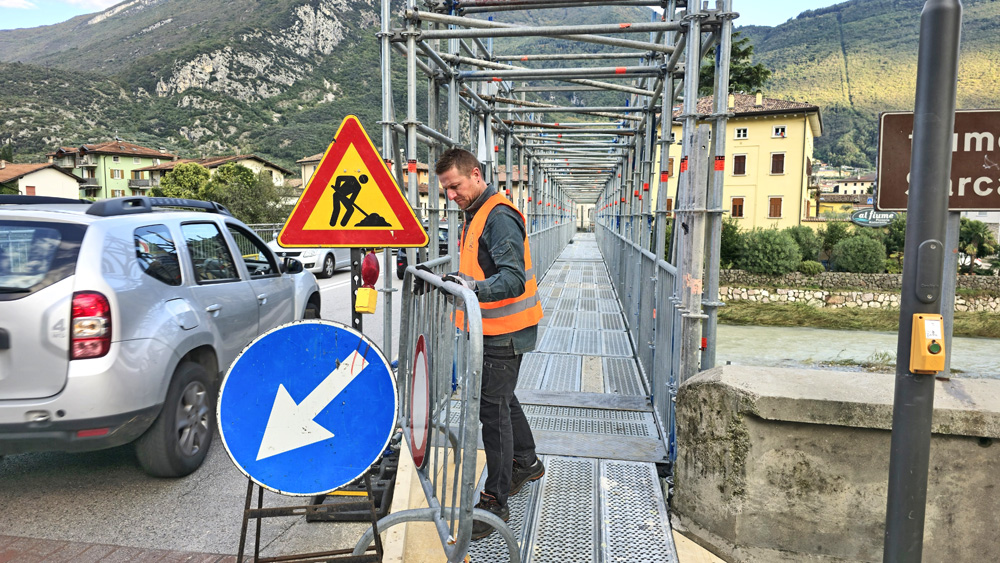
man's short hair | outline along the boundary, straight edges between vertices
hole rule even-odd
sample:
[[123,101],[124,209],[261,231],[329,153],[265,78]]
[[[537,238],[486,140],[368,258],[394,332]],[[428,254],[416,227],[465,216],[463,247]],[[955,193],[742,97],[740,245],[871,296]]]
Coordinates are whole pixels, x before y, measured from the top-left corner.
[[439,175],[454,167],[460,173],[465,176],[471,176],[471,171],[475,168],[481,168],[481,164],[473,153],[464,149],[455,147],[447,150],[440,156],[435,165],[435,173]]

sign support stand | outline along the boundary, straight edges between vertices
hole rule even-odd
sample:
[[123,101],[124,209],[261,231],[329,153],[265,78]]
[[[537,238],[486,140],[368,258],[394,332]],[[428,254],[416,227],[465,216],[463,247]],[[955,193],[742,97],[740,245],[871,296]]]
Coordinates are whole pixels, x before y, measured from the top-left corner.
[[936,377],[940,379],[950,379],[951,370],[950,366],[952,357],[951,350],[954,324],[955,298],[957,282],[959,242],[961,212],[949,211],[947,215],[946,231],[944,243],[945,247],[944,268],[942,280],[942,293],[941,312],[943,319],[943,333],[945,344],[945,350],[949,352],[945,356],[943,372]]
[[355,503],[369,507],[374,535],[374,545],[366,550],[375,552],[352,556],[353,548],[261,558],[260,553],[260,544],[262,519],[270,517],[293,516],[320,514],[332,511],[332,507],[328,505],[287,506],[270,508],[263,508],[263,487],[257,484],[257,508],[251,509],[254,486],[253,480],[249,478],[242,523],[237,561],[243,562],[244,558],[249,520],[256,519],[256,527],[252,562],[257,563],[281,562],[285,563],[321,561],[348,563],[381,563],[383,556],[383,548],[377,525],[378,521],[369,473],[367,470],[363,477],[368,497],[366,501]]
[[356,307],[358,289],[362,287],[361,272],[361,266],[364,255],[363,249],[356,247],[351,247],[351,306],[352,322],[351,327],[358,332],[363,334],[363,325],[362,314],[357,312]]

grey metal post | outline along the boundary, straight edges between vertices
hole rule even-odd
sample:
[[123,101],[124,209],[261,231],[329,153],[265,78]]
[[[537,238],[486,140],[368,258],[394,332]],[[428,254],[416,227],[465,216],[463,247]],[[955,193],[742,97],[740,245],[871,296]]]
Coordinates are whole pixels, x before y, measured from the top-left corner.
[[[460,142],[461,138],[459,86],[455,72],[449,78],[448,116],[449,136],[454,140]],[[457,271],[459,267],[459,253],[454,250],[458,248],[460,237],[458,224],[460,211],[455,203],[449,200],[446,204],[448,208],[449,242],[449,247],[451,258],[451,271]],[[450,39],[448,43],[449,52],[456,53],[459,49],[459,39]],[[435,166],[432,162],[429,166]]]
[[906,246],[913,257],[905,261],[901,294],[897,359],[883,560],[890,563],[921,561],[922,555],[935,380],[932,375],[914,375],[909,370],[913,315],[920,313],[939,313],[941,308],[941,284],[952,152],[962,9],[960,0],[927,0],[922,11],[921,20],[911,162],[910,189],[907,208]]
[[682,300],[682,340],[680,378],[681,383],[696,375],[699,370],[700,344],[702,321],[705,317],[701,312],[703,272],[705,259],[703,250],[705,243],[705,209],[709,165],[708,151],[710,127],[706,124],[702,124],[697,127],[691,152],[688,156],[689,160],[688,172],[691,197],[683,218],[689,230],[677,240],[687,239],[679,273],[682,278],[680,296]]
[[943,332],[946,353],[944,369],[937,379],[945,379],[950,378],[951,371],[952,345],[957,279],[960,226],[961,213],[948,211],[945,241],[945,254],[942,284],[942,292],[941,313],[943,317]]
[[[415,163],[417,158],[417,126],[418,128],[416,91],[417,75],[416,36],[418,32],[418,23],[415,17],[407,20],[406,36],[407,48],[409,55],[406,59],[407,85],[406,94],[407,98],[406,137],[406,158]],[[415,209],[418,220],[422,219],[419,207],[418,174],[415,170],[410,170],[408,177],[407,198]],[[410,248],[406,251],[409,264],[414,264],[418,262],[416,249]],[[415,0],[407,0],[410,6],[414,5]]]
[[[715,159],[710,165],[711,182],[709,188],[706,257],[706,279],[703,303],[707,317],[704,327],[703,334],[706,340],[706,346],[702,353],[701,369],[706,370],[715,366],[717,345],[717,329],[718,307],[725,305],[719,299],[722,213],[725,172],[726,138],[728,111],[729,70],[731,51],[732,11],[732,0],[724,0],[720,16],[722,24],[719,32],[721,36],[716,52],[712,143]],[[712,165],[719,162],[723,163],[721,171]]]
[[[393,159],[391,139],[393,115],[392,110],[393,106],[391,72],[391,46],[389,28],[391,13],[390,0],[381,0],[381,25],[380,30],[382,106],[382,158],[386,160],[391,159],[398,160],[398,155]],[[383,284],[382,288],[385,303],[383,309],[383,351],[392,358],[392,326],[393,292],[391,276],[394,266],[393,254],[388,248],[383,250]]]

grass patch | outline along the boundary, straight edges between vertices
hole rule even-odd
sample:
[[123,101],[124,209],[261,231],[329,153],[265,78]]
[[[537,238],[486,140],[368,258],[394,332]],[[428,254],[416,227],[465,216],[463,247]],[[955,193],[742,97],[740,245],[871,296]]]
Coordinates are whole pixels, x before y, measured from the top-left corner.
[[[798,303],[780,303],[764,304],[746,301],[733,301],[718,309],[718,316],[720,323],[736,325],[781,326],[791,327],[800,326],[831,329],[894,332],[898,331],[899,311],[895,309],[820,308]],[[983,312],[955,312],[954,336],[1000,338],[1000,316]]]

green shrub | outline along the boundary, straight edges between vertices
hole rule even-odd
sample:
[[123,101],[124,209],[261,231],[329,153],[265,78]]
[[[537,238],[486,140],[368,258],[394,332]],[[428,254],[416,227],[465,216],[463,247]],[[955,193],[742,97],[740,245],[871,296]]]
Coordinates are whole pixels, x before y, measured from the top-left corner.
[[834,270],[859,273],[879,273],[885,270],[885,247],[881,242],[868,236],[853,236],[843,239],[834,246],[831,253],[831,262]]
[[894,254],[889,258],[885,260],[885,272],[892,274],[901,274],[903,271],[902,257]]
[[758,228],[744,234],[738,264],[740,268],[752,273],[775,275],[782,275],[796,270],[801,261],[799,247],[787,232],[770,229],[765,230]]
[[807,275],[812,276],[816,275],[825,271],[824,266],[819,262],[812,260],[805,260],[800,263],[798,270],[800,272]]
[[743,233],[740,232],[739,226],[739,222],[730,216],[723,221],[721,230],[720,259],[721,268],[728,269],[738,262],[742,243]]
[[799,226],[790,227],[784,230],[789,234],[799,247],[802,261],[815,261],[822,247],[822,241],[815,231],[811,227],[801,225]]

